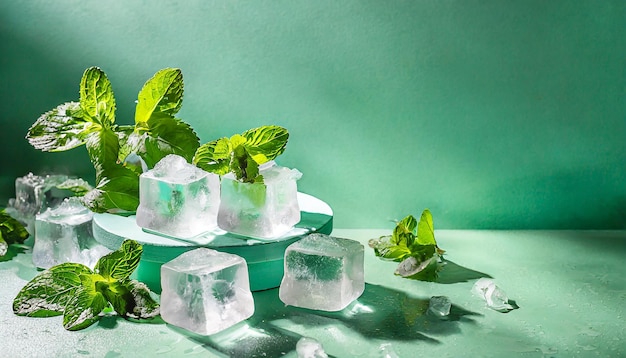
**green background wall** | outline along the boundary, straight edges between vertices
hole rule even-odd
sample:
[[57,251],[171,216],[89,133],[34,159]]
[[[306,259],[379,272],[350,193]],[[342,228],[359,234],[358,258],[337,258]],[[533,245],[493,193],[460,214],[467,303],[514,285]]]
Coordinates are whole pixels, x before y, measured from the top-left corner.
[[135,98],[144,81],[162,67],[180,67],[185,77],[185,100],[179,116],[195,128],[202,143],[268,123],[288,127],[292,138],[279,164],[296,167],[304,173],[299,189],[327,201],[334,209],[336,228],[392,228],[390,221],[431,208],[437,228],[626,228],[626,1],[470,1],[83,1],[0,1],[1,196],[2,203],[14,195],[13,180],[29,172],[64,171],[93,180],[94,173],[83,147],[66,153],[41,153],[30,147],[23,135],[40,114],[63,102],[76,99],[83,69],[98,64],[108,75],[116,95],[118,123],[132,124]]

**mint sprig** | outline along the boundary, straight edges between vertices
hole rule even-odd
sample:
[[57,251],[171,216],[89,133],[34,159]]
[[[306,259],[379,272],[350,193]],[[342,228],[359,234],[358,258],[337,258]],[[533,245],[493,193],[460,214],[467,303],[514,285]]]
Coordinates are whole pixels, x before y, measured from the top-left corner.
[[138,265],[142,252],[142,247],[135,240],[125,240],[120,249],[100,258],[93,271],[86,266],[78,263],[64,263],[53,267],[41,273],[25,285],[13,301],[13,310],[16,315],[34,317],[47,317],[63,315],[63,328],[73,331],[87,328],[100,319],[102,311],[111,306],[121,317],[140,319],[153,318],[159,314],[159,305],[152,297],[148,288],[142,283],[129,278]]
[[29,233],[21,223],[17,220],[12,217],[8,214],[4,210],[0,210],[0,257],[4,256],[7,253],[9,245],[14,244],[22,244],[29,237]]
[[240,134],[236,134],[229,138],[221,138],[202,145],[196,150],[192,162],[197,166],[207,171],[222,175],[232,172],[239,181],[247,183],[262,183],[263,179],[259,172],[259,165],[263,164],[274,159],[284,152],[289,136],[288,130],[280,126],[270,125],[248,130]]
[[87,207],[96,212],[115,211],[134,211],[139,203],[139,177],[143,167],[134,161],[125,160],[132,154],[140,157],[146,166],[151,169],[160,159],[169,154],[177,154],[190,161],[199,145],[199,139],[191,127],[175,116],[182,106],[183,82],[181,69],[167,68],[159,71],[145,83],[138,96],[134,125],[119,126],[115,122],[116,102],[110,81],[102,70],[96,67],[91,67],[84,72],[80,84],[80,94],[79,101],[62,104],[40,116],[28,131],[27,138],[35,148],[48,152],[65,151],[85,144],[96,173],[96,187],[85,194],[82,200]]
[[437,245],[435,238],[433,221],[431,212],[426,208],[422,213],[419,222],[411,215],[410,215],[399,221],[390,236],[384,236],[377,239],[370,239],[369,246],[374,249],[375,255],[381,259],[400,262],[395,272],[395,274],[403,277],[427,281],[435,281],[442,266],[441,257],[444,252]]

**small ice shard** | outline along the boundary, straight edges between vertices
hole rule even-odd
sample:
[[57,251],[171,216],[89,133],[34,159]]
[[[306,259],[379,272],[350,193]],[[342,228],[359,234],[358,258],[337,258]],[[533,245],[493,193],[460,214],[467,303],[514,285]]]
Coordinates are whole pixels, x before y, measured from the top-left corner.
[[221,331],[252,316],[254,312],[254,302],[250,289],[247,264],[244,259],[236,255],[220,252],[205,248],[199,248],[184,253],[161,266],[161,316],[164,321],[202,335],[210,335]]
[[390,343],[384,343],[379,346],[379,350],[380,356],[382,358],[399,358],[399,357],[395,351]]
[[316,340],[312,338],[308,337],[303,337],[296,343],[296,352],[298,358],[328,358],[328,356],[325,352],[323,346]]
[[36,216],[35,231],[35,240],[32,259],[35,266],[41,268],[48,268],[66,262],[80,263],[93,268],[100,257],[112,252],[97,242],[92,235],[92,222],[93,212],[82,205],[78,197],[72,197],[64,200],[60,205],[53,209],[49,208]]
[[217,220],[220,228],[229,232],[250,237],[266,239],[278,237],[289,232],[300,220],[300,211],[297,199],[297,181],[302,175],[298,170],[274,165],[269,165],[261,168],[260,173],[263,177],[263,183],[244,183],[237,181],[232,173],[227,174],[222,177],[221,188],[221,201]]
[[451,302],[449,298],[445,296],[432,296],[429,302],[428,312],[438,317],[445,317],[450,314],[451,306]]
[[494,310],[502,312],[507,312],[516,308],[508,302],[509,300],[505,292],[498,287],[492,279],[486,278],[481,278],[473,285],[472,292],[485,300],[488,307]]
[[181,156],[170,154],[158,162],[153,169],[141,174],[140,179],[140,204],[137,210],[136,221],[139,226],[147,230],[174,237],[185,238],[190,238],[212,230],[217,227],[217,213],[219,206],[219,200],[220,187],[218,175],[207,172],[189,163]]
[[364,264],[364,246],[355,240],[337,238],[322,234],[311,234],[287,247],[285,252],[284,273],[279,290],[279,296],[282,302],[288,305],[305,308],[326,311],[338,311],[343,309],[360,296],[363,292],[365,287],[363,270]]

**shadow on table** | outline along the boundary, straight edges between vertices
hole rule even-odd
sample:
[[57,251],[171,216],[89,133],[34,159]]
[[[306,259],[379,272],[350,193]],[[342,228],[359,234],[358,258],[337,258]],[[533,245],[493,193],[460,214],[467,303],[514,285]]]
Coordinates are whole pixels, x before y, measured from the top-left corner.
[[6,253],[2,256],[0,256],[0,262],[4,262],[9,261],[16,257],[17,255],[25,252],[27,248],[22,245],[9,245]]
[[442,318],[428,312],[429,298],[416,298],[408,295],[404,292],[376,285],[367,284],[362,296],[343,310],[338,312],[329,312],[310,310],[287,306],[278,298],[278,289],[255,292],[256,312],[251,318],[224,331],[210,336],[203,336],[169,325],[173,329],[197,342],[207,349],[232,357],[273,356],[281,356],[296,349],[296,344],[302,335],[278,326],[272,322],[280,320],[288,320],[300,326],[309,327],[332,326],[344,326],[368,339],[374,339],[400,341],[420,341],[439,344],[439,340],[430,336],[460,334],[459,324],[464,323],[474,323],[470,316],[480,315],[453,304],[447,317]]
[[444,284],[448,284],[464,282],[481,278],[485,277],[488,278],[493,278],[490,275],[464,267],[453,262],[454,261],[444,260],[445,264],[439,273],[438,277],[435,282]]

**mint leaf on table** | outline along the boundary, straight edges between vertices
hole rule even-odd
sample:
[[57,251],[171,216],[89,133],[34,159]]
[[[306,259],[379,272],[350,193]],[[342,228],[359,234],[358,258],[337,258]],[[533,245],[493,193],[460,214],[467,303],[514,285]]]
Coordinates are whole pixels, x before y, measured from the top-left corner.
[[15,314],[24,316],[37,317],[47,317],[61,315],[65,309],[67,303],[81,285],[80,275],[92,273],[87,266],[76,263],[65,263],[53,267],[43,272],[31,280],[18,294],[13,303],[13,310]]
[[237,180],[246,183],[262,183],[263,179],[258,170],[258,166],[274,159],[284,152],[289,136],[288,131],[282,127],[271,125],[248,130],[240,134],[236,134],[229,138],[221,138],[202,145],[196,150],[192,160],[193,164],[207,171],[222,175],[230,172],[234,174]]
[[399,221],[393,231],[392,235],[369,240],[369,246],[373,248],[376,256],[382,259],[399,262],[401,262],[394,273],[403,277],[428,281],[435,281],[442,264],[440,259],[444,251],[438,248],[434,234],[434,228],[432,215],[427,208],[422,213],[419,222],[411,215],[410,215]]
[[125,240],[120,249],[102,257],[96,264],[94,271],[83,265],[74,263],[64,263],[53,267],[43,272],[31,280],[18,294],[13,303],[13,310],[16,315],[39,317],[63,315],[63,326],[68,330],[79,330],[88,327],[100,319],[100,314],[108,307],[112,307],[119,315],[127,318],[142,319],[152,318],[159,314],[159,305],[152,297],[148,288],[142,283],[128,279],[138,265],[142,252],[142,247],[134,240]]
[[14,244],[22,244],[29,237],[29,233],[21,223],[17,220],[12,217],[8,214],[4,210],[0,210],[0,257],[4,256],[7,252],[9,245]]

